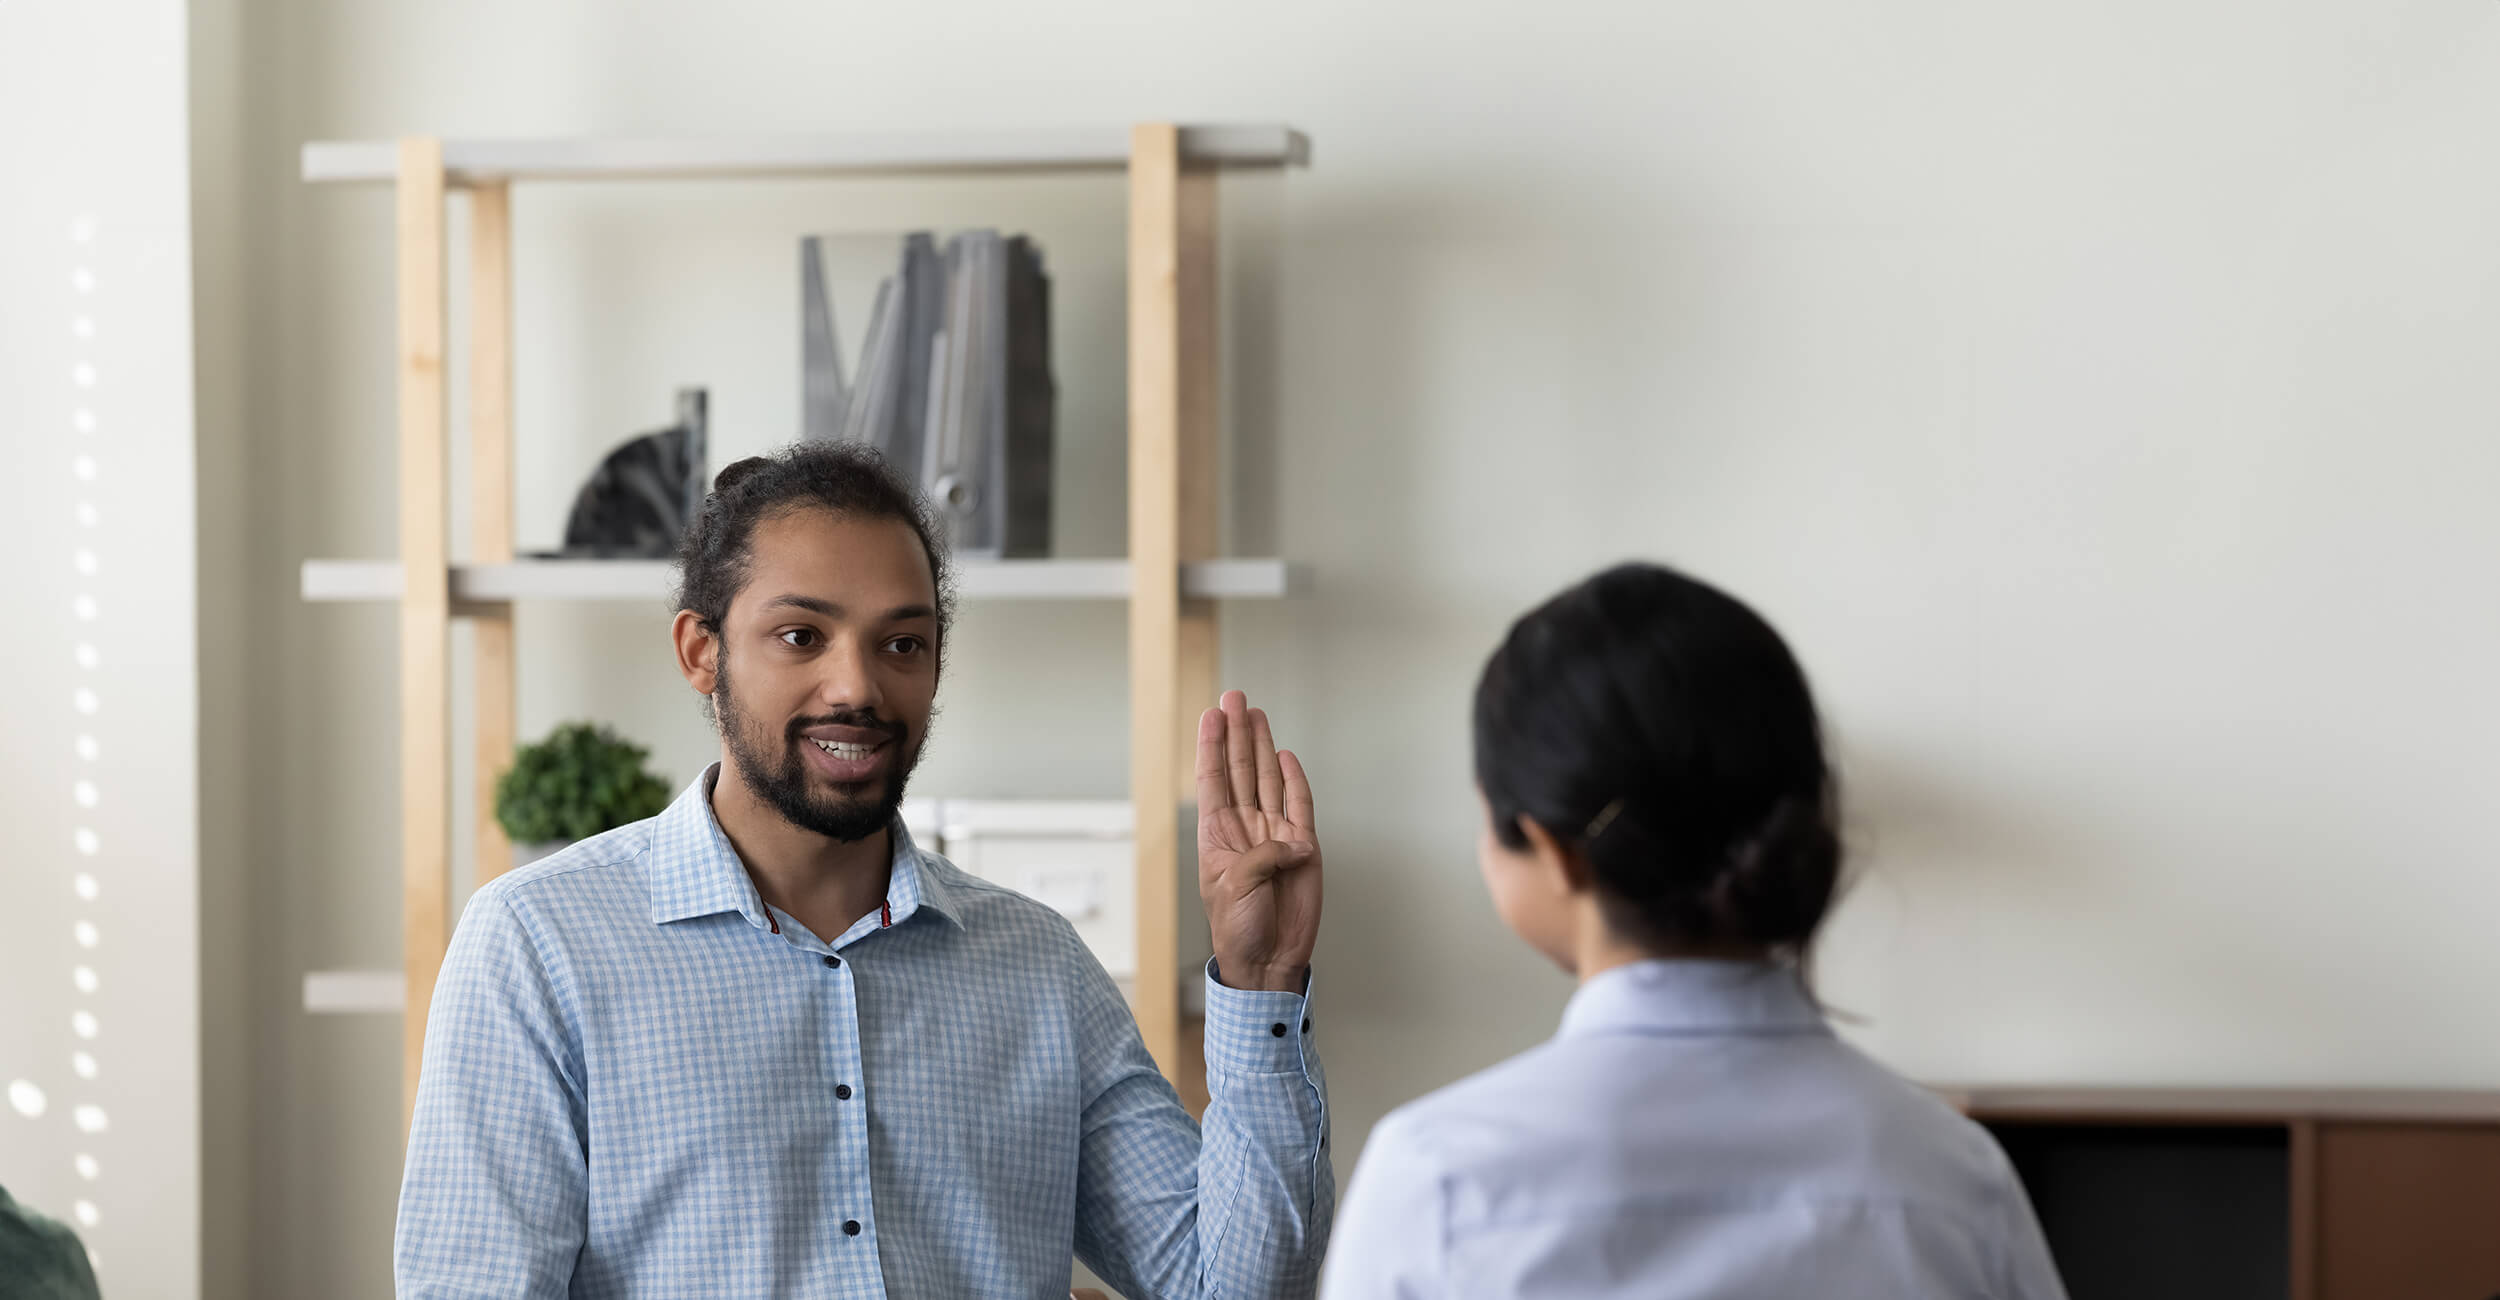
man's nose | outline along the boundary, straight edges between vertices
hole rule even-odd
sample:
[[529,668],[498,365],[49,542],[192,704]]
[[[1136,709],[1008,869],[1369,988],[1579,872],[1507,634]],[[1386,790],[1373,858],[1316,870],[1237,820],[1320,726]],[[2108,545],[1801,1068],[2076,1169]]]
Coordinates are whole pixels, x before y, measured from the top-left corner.
[[821,670],[818,701],[826,712],[858,711],[872,713],[882,705],[882,691],[877,670],[875,647],[862,638],[842,638],[834,650],[818,659]]

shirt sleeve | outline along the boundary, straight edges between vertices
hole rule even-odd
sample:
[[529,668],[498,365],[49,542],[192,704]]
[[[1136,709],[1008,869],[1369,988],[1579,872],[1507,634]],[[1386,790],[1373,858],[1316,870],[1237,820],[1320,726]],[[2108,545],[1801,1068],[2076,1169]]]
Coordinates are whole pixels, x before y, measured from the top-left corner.
[[1314,1293],[1334,1211],[1334,1178],[1328,1153],[1325,1079],[1310,1033],[1308,993],[1249,991],[1225,988],[1208,967],[1205,1057],[1210,1100],[1202,1132],[1154,1064],[1117,989],[1087,952],[1078,963],[1093,970],[1084,993],[1086,1096],[1082,1122],[1076,1236],[1078,1257],[1123,1295],[1165,1297],[1307,1297]]
[[1452,1294],[1445,1282],[1445,1210],[1442,1178],[1430,1159],[1429,1148],[1405,1118],[1393,1113],[1375,1127],[1351,1180],[1321,1292],[1321,1300],[1432,1300]]
[[2021,1183],[2009,1164],[2005,1170],[2007,1227],[2003,1235],[2008,1276],[2006,1294],[2010,1300],[2067,1300],[2065,1292],[2042,1228]]
[[508,893],[490,887],[473,898],[449,946],[432,999],[398,1214],[395,1253],[396,1294],[403,1300],[441,1300],[486,1296],[557,1300],[565,1295],[587,1232],[587,1165],[582,1061],[562,1007],[559,981],[552,977]]

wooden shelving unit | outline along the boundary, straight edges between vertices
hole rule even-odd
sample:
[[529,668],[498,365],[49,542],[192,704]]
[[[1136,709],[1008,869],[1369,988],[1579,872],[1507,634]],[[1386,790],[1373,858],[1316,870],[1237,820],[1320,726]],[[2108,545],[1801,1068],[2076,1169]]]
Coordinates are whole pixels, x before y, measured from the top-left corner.
[[[399,609],[404,994],[370,973],[318,974],[306,998],[344,1009],[404,1007],[404,1112],[413,1102],[431,993],[450,934],[451,740],[448,656],[454,622],[473,628],[476,807],[492,808],[492,783],[513,757],[516,695],[512,602],[529,598],[663,602],[670,577],[666,563],[514,559],[510,192],[515,182],[1125,171],[1129,189],[1129,558],[966,564],[960,587],[965,598],[1125,600],[1130,622],[1131,797],[1135,814],[1139,978],[1134,1009],[1147,1046],[1184,1095],[1203,1105],[1202,1063],[1187,1050],[1177,971],[1181,809],[1192,796],[1195,713],[1216,693],[1219,601],[1290,595],[1301,575],[1284,560],[1218,558],[1215,181],[1223,168],[1307,166],[1309,141],[1285,126],[1179,126],[1161,123],[1097,130],[703,139],[438,140],[307,143],[301,157],[306,182],[391,183],[397,194],[399,553],[395,560],[307,560],[301,591],[307,601],[393,600]],[[467,557],[455,560],[449,535],[446,205],[456,190],[470,203],[470,535]],[[511,859],[491,815],[470,827],[482,876]]]

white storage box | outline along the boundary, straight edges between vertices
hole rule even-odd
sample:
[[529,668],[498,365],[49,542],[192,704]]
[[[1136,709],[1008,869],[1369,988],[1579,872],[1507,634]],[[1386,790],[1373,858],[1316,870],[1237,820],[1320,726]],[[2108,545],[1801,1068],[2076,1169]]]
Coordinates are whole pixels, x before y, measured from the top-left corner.
[[1067,918],[1125,993],[1133,989],[1137,972],[1133,810],[1126,801],[1039,801],[942,799],[926,801],[927,808],[905,807],[906,825],[920,838],[924,821],[936,827],[936,845],[956,866],[1049,905]]

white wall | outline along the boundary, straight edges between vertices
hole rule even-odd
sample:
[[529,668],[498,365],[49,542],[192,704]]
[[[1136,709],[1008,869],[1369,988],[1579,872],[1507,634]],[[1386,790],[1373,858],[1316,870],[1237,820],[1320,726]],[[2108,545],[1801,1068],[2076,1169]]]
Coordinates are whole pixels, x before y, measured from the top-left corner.
[[[255,1295],[384,1295],[396,1162],[396,1028],[295,1012],[301,971],[395,960],[390,612],[295,603],[293,566],[308,555],[387,555],[392,544],[389,197],[293,184],[294,148],[312,137],[821,130],[1284,119],[1314,134],[1314,170],[1230,187],[1235,543],[1312,563],[1310,598],[1227,615],[1228,678],[1268,705],[1319,781],[1332,876],[1319,1014],[1350,1167],[1361,1135],[1386,1107],[1543,1037],[1568,989],[1501,932],[1474,884],[1465,705],[1475,668],[1510,616],[1567,580],[1626,555],[1675,560],[1757,601],[1801,648],[1835,718],[1865,878],[1829,940],[1824,986],[1878,1053],[1919,1076],[1954,1080],[2500,1085],[2500,1036],[2480,1031],[2500,966],[2490,789],[2500,611],[2490,602],[2500,251],[2500,18],[2486,3],[1774,4],[799,4],[354,4],[244,0],[250,536],[253,994],[258,1011]],[[1039,230],[1071,285],[1117,271],[1119,189],[1113,181],[526,190],[519,200],[523,544],[551,543],[572,484],[610,441],[659,422],[676,381],[711,384],[721,462],[795,429],[794,237],[805,231],[987,221]],[[923,793],[1115,796],[1124,788],[1117,614],[1090,609],[970,610]],[[614,718],[682,779],[710,749],[650,616],[552,607],[524,613],[524,730],[587,712]],[[1080,386],[1087,355],[1118,357],[1117,315],[1061,320],[1072,550],[1117,549],[1118,392]]]
[[0,555],[0,606],[8,611],[0,668],[10,693],[0,718],[0,1053],[0,1187],[79,1230],[108,1293],[176,1299],[198,1295],[201,1247],[197,696],[186,15],[178,0],[102,0],[86,5],[0,6],[0,49],[14,54],[0,83],[0,369]]

